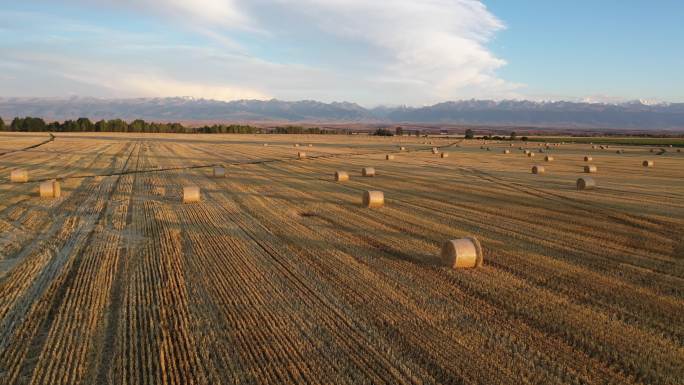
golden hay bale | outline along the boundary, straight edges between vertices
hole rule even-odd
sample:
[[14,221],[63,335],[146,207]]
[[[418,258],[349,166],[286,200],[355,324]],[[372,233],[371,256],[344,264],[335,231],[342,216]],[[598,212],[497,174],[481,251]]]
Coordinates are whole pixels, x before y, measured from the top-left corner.
[[294,144],[293,147],[298,147],[301,145],[297,144]]
[[313,147],[313,144],[308,144],[307,147]]
[[510,145],[509,143],[509,147],[513,147],[515,146],[511,143]]
[[597,167],[594,165],[586,165],[588,166],[584,166],[584,172],[587,173],[596,173],[597,171]]
[[439,150],[435,147],[432,148],[432,153],[434,154],[438,154],[439,152]]
[[379,191],[365,191],[363,194],[363,206],[370,208],[378,208],[384,206],[384,196],[383,192]]
[[10,173],[10,181],[14,183],[24,183],[28,182],[29,178],[28,175],[28,171],[24,170],[12,170]]
[[470,268],[481,267],[483,264],[483,254],[481,246],[478,240],[473,237],[467,237],[465,238],[450,240],[444,243],[441,250],[441,258],[445,265],[455,269],[462,268]]
[[335,174],[335,181],[341,182],[346,181],[348,181],[350,178],[348,173],[344,171],[336,171]]
[[268,143],[264,143],[263,146],[266,147],[270,145]]
[[652,160],[644,160],[642,163],[643,167],[654,167],[654,161]]
[[623,154],[624,152],[624,151],[620,149],[616,151],[616,154]]
[[221,167],[214,167],[213,170],[213,177],[225,177],[226,175],[226,173],[225,168]]
[[520,145],[519,150],[523,150],[525,149],[521,146]]
[[503,154],[510,154],[510,150],[505,150],[504,149]]
[[594,179],[590,177],[579,177],[576,182],[576,186],[577,190],[594,189],[597,185]]
[[441,153],[440,157],[443,158],[447,158],[449,155],[450,154],[443,152],[445,153]]
[[549,155],[546,155],[544,159],[547,163],[548,162],[554,161],[554,157]]
[[41,198],[59,198],[61,195],[61,188],[60,183],[56,180],[47,180],[49,181],[44,181],[40,183],[39,188],[39,193]]
[[591,146],[592,149],[596,149],[596,146],[594,145]]
[[187,186],[183,187],[183,203],[191,203],[198,202],[201,200],[200,189],[198,186]]
[[545,167],[536,165],[532,167],[532,173],[535,174],[541,174],[545,173]]
[[385,160],[394,160],[395,156],[394,158],[394,155],[390,154],[387,154],[385,158],[387,159]]
[[535,155],[535,153],[531,152],[527,152],[527,156],[530,157],[534,157]]
[[491,151],[491,149],[492,148],[488,147],[487,146],[486,151]]
[[372,167],[366,167],[362,168],[362,176],[367,177],[371,177],[375,176],[375,169]]
[[406,151],[406,147],[402,146],[398,149],[400,149],[400,151]]
[[305,152],[298,152],[297,155],[298,159],[305,159],[307,156]]
[[585,162],[588,162],[593,160],[594,159],[590,156],[585,156],[584,159]]

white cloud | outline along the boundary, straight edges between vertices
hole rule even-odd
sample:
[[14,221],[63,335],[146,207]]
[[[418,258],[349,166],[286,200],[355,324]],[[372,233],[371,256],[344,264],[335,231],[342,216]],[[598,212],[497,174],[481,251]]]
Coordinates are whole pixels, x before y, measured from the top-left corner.
[[[480,1],[472,0],[165,0],[70,0],[82,6],[96,4],[131,11],[137,18],[142,13],[173,28],[179,25],[185,30],[201,33],[208,41],[192,48],[179,45],[173,52],[174,41],[165,42],[168,47],[153,47],[141,57],[127,51],[118,54],[120,62],[113,59],[123,47],[144,47],[147,41],[131,41],[111,47],[113,54],[104,58],[98,52],[90,54],[87,60],[62,66],[65,78],[109,89],[118,94],[168,96],[172,94],[221,99],[274,97],[285,99],[349,100],[367,104],[427,104],[450,99],[475,98],[516,98],[519,86],[498,78],[496,71],[506,64],[485,46],[504,26]],[[87,65],[94,61],[104,66]],[[128,60],[138,61],[134,67]]]

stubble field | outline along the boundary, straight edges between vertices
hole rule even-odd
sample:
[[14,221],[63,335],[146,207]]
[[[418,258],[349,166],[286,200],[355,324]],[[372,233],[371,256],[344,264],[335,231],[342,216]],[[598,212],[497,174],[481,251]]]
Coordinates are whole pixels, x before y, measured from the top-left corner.
[[[428,139],[450,156],[441,159],[422,138],[375,138],[363,136],[58,134],[52,142],[46,134],[0,134],[0,308],[0,384],[666,384],[684,384],[684,155],[671,148],[659,156],[648,147],[628,146],[598,150],[587,144],[564,144],[539,153],[537,142],[525,146],[536,153],[532,158],[506,143],[487,143],[442,139]],[[483,245],[485,266],[475,269],[454,270],[442,265],[438,255],[443,241],[474,235]],[[576,191],[575,180],[583,174],[587,153],[598,168],[596,190]],[[61,177],[62,196],[54,200],[38,197],[38,181]],[[371,210],[360,205],[364,190],[383,190],[386,206]],[[190,204],[181,203],[182,186],[199,185],[203,200]],[[19,167],[29,171],[29,183],[9,183],[9,172]],[[332,179],[335,171],[349,171],[352,180],[340,184]],[[364,179],[359,173],[364,166],[376,167],[377,176]],[[213,178],[211,165],[224,165],[226,178]],[[546,174],[532,175],[532,165],[545,165]],[[653,168],[641,167],[647,158],[656,162]],[[297,151],[306,152],[308,159],[296,160]]]

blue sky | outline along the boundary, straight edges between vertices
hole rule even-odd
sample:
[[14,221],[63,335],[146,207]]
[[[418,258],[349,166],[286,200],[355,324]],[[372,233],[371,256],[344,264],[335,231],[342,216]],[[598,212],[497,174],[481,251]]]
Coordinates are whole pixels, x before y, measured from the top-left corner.
[[684,1],[628,1],[454,0],[389,0],[375,3],[364,0],[25,0],[21,2],[0,0],[0,96],[49,97],[93,96],[107,98],[185,96],[226,100],[275,98],[289,100],[353,101],[369,107],[381,104],[425,105],[447,100],[478,98],[505,99],[617,101],[637,99],[684,101]]

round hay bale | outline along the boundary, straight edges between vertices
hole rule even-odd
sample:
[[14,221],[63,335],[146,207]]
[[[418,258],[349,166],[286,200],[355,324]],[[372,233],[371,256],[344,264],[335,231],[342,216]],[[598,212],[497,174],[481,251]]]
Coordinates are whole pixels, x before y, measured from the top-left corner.
[[590,156],[585,156],[584,159],[585,162],[588,162],[593,160],[594,159]]
[[590,177],[579,177],[576,182],[576,186],[577,190],[581,190],[592,189],[596,188],[597,185],[594,179]]
[[270,145],[268,143],[264,143],[263,146],[266,147]]
[[654,161],[652,160],[645,160],[642,162],[642,166],[645,167],[654,167]]
[[513,147],[515,146],[511,143],[510,145],[509,143],[509,147]]
[[298,147],[301,145],[297,144],[294,144],[293,147]]
[[191,203],[198,202],[201,200],[200,189],[198,186],[184,186],[183,189],[183,203]]
[[481,246],[478,240],[473,237],[467,237],[465,238],[450,240],[444,243],[441,250],[441,258],[445,265],[455,269],[464,268],[472,268],[481,267],[483,264],[483,254]]
[[503,151],[503,154],[510,154],[510,150],[507,150],[507,149]]
[[487,146],[486,151],[491,151],[491,149],[492,148],[488,147]]
[[650,151],[651,153],[655,152],[655,149],[651,148]]
[[538,152],[540,153],[544,153],[545,152],[543,148],[541,150],[540,148]]
[[24,170],[12,170],[10,173],[10,181],[14,183],[24,183],[28,182],[29,178],[28,175],[28,171]]
[[519,150],[523,150],[525,149],[521,146],[520,145]]
[[616,151],[616,154],[623,154],[624,152],[624,151],[620,149]]
[[363,206],[370,208],[378,208],[384,206],[384,195],[382,191],[365,191],[363,194]]
[[226,175],[226,173],[225,168],[221,167],[214,167],[213,170],[213,177],[225,177]]
[[372,167],[366,167],[362,168],[362,176],[365,177],[374,177],[376,173],[374,168]]
[[597,167],[594,165],[586,165],[588,166],[584,166],[584,172],[587,173],[596,173],[597,171]]
[[541,174],[545,173],[545,169],[544,166],[542,166],[536,165],[532,167],[532,173],[535,174]]
[[549,155],[546,155],[544,159],[547,163],[548,162],[554,161],[554,157]]
[[435,147],[432,148],[432,153],[434,154],[438,154],[439,152],[439,150]]
[[529,157],[534,157],[535,155],[536,154],[532,152],[528,152],[527,155]]
[[387,154],[385,158],[387,159],[385,160],[394,160],[395,156],[391,154]]
[[39,194],[41,198],[59,198],[61,195],[61,187],[60,183],[56,180],[47,180],[49,181],[44,181],[40,183],[39,188]]
[[313,147],[313,144],[308,144],[307,147]]
[[446,158],[450,155],[448,153],[444,152],[445,153],[441,153],[440,157],[442,158]]
[[335,174],[335,181],[341,182],[346,181],[348,181],[350,178],[348,173],[344,171],[336,171]]
[[596,149],[596,146],[594,145],[591,146],[592,149]]
[[400,149],[400,151],[406,151],[406,147],[402,146],[398,149]]
[[298,152],[297,156],[299,160],[300,159],[305,159],[307,156],[305,152]]

